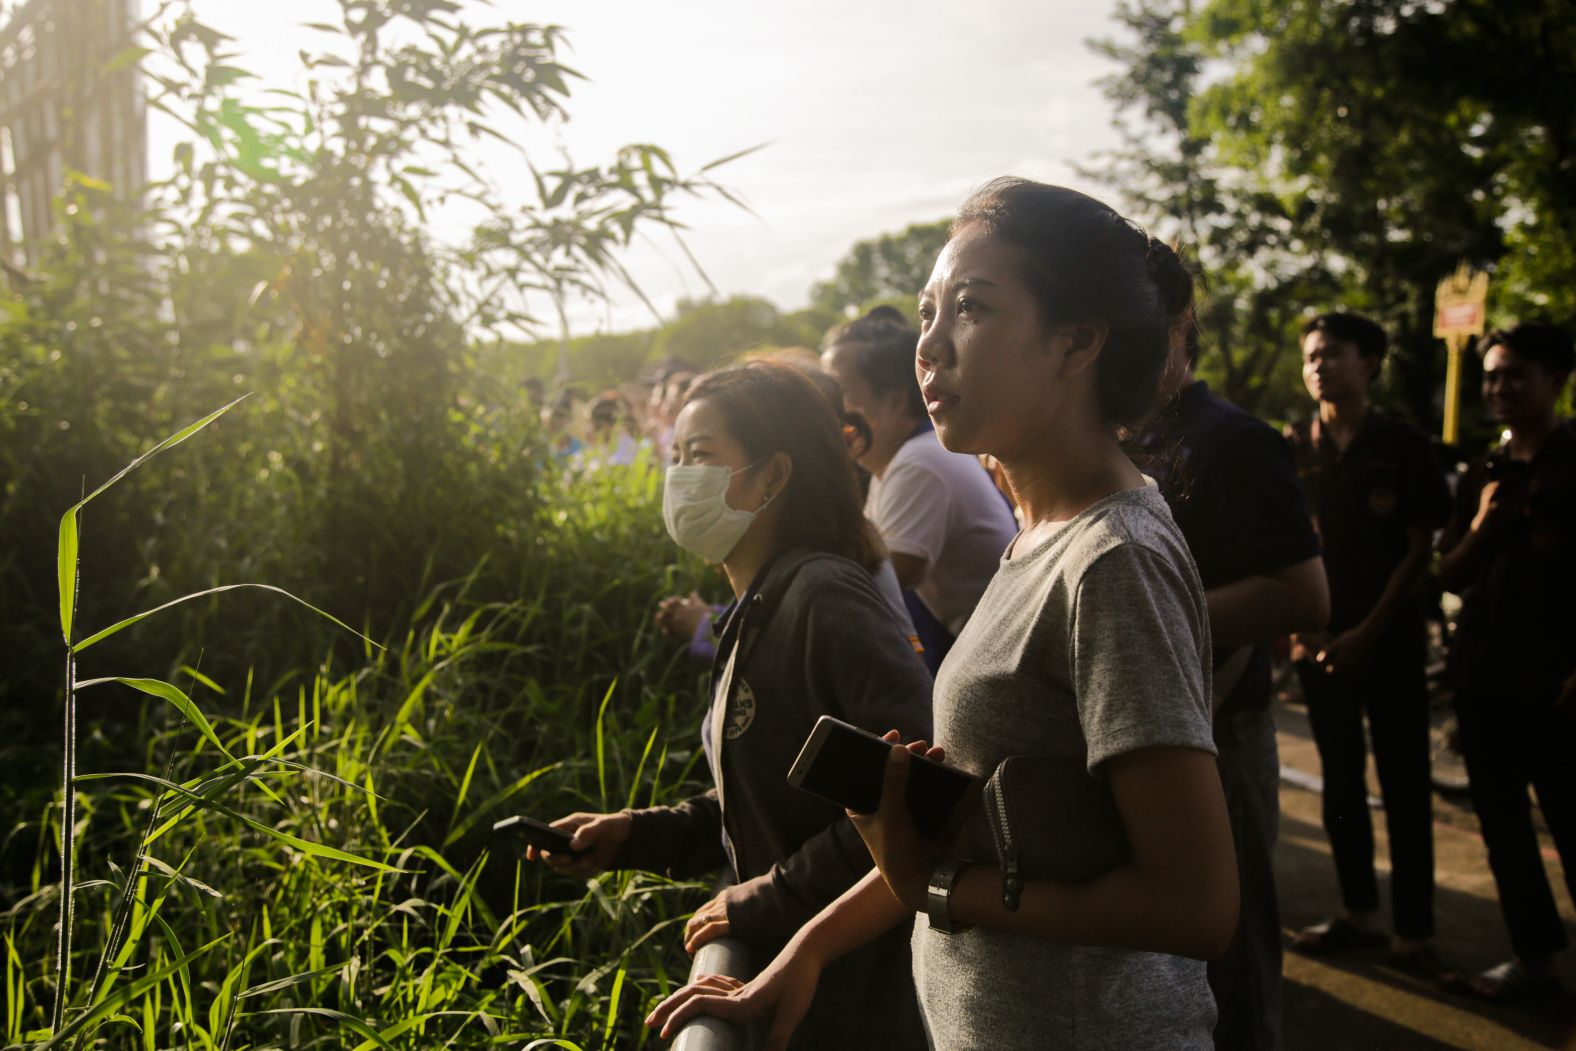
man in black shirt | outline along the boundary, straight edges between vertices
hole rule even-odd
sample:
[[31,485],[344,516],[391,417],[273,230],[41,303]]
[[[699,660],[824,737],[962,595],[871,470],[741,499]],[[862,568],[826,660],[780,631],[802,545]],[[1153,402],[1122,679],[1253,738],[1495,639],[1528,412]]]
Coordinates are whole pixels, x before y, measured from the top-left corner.
[[1566,884],[1576,897],[1576,428],[1557,417],[1556,404],[1576,362],[1571,336],[1552,325],[1525,324],[1486,337],[1483,379],[1484,400],[1497,421],[1508,427],[1508,440],[1467,467],[1457,490],[1454,513],[1440,543],[1442,583],[1464,599],[1451,652],[1461,737],[1472,793],[1516,960],[1493,967],[1473,980],[1478,992],[1495,999],[1539,998],[1559,993],[1551,960],[1568,943],[1547,879],[1532,822],[1527,788],[1532,785],[1564,866]]
[[1425,628],[1418,587],[1428,570],[1433,532],[1449,514],[1449,493],[1426,436],[1413,425],[1368,404],[1369,387],[1380,366],[1388,341],[1379,325],[1355,315],[1330,312],[1307,322],[1302,341],[1304,381],[1318,408],[1313,420],[1292,429],[1298,468],[1321,538],[1331,597],[1329,634],[1296,639],[1293,651],[1323,772],[1323,822],[1330,843],[1346,914],[1296,933],[1292,947],[1309,954],[1383,944],[1366,780],[1365,713],[1381,785],[1391,855],[1392,962],[1430,977],[1445,979],[1451,974],[1432,949],[1434,886],[1428,704],[1425,676]]
[[1155,477],[1199,568],[1215,647],[1215,737],[1220,771],[1236,845],[1241,903],[1238,928],[1227,954],[1209,965],[1209,977],[1220,1017],[1213,1036],[1219,1049],[1274,1049],[1280,1046],[1281,933],[1272,863],[1278,820],[1279,763],[1272,717],[1269,641],[1290,632],[1322,629],[1330,611],[1318,546],[1285,440],[1262,422],[1213,394],[1192,372],[1198,349],[1195,328],[1174,349],[1169,373],[1180,390],[1139,441],[1140,465]]

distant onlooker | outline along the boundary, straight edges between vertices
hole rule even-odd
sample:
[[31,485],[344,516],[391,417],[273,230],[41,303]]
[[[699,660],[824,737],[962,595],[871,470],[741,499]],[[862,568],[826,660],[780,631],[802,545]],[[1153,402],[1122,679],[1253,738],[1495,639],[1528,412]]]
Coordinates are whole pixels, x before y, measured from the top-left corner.
[[647,401],[647,435],[660,455],[664,455],[672,442],[674,424],[689,386],[698,374],[698,369],[686,362],[676,359],[670,359],[660,366]]
[[1576,428],[1557,416],[1557,402],[1576,364],[1571,334],[1549,324],[1524,324],[1486,337],[1482,389],[1490,414],[1509,431],[1506,441],[1468,466],[1457,489],[1454,512],[1441,540],[1441,583],[1464,599],[1451,651],[1461,740],[1472,795],[1516,959],[1493,967],[1472,980],[1477,992],[1499,1001],[1554,997],[1560,990],[1551,961],[1568,942],[1548,881],[1531,817],[1528,787],[1534,789],[1563,866],[1566,885],[1576,898],[1576,555]]
[[541,409],[540,417],[552,454],[558,459],[567,460],[578,455],[584,446],[574,432],[574,399],[566,393],[558,396]]
[[1323,771],[1323,815],[1346,914],[1295,933],[1293,948],[1312,954],[1383,944],[1366,773],[1365,714],[1378,772],[1389,836],[1393,920],[1392,959],[1397,965],[1439,980],[1451,973],[1430,946],[1434,931],[1434,867],[1424,620],[1418,594],[1430,564],[1432,535],[1448,516],[1449,494],[1427,437],[1417,428],[1369,403],[1369,390],[1388,345],[1383,329],[1363,316],[1329,312],[1307,322],[1302,337],[1303,379],[1318,408],[1311,422],[1296,425],[1292,435],[1301,479],[1321,538],[1332,606],[1328,634],[1298,636],[1293,650]]
[[823,363],[841,384],[847,409],[858,413],[869,425],[872,438],[859,461],[873,475],[865,510],[885,540],[900,585],[912,595],[908,605],[931,667],[935,670],[970,616],[1017,530],[1017,522],[986,471],[975,457],[945,450],[936,439],[913,368],[918,334],[895,308],[880,306],[863,317],[832,329],[823,340]]
[[631,465],[640,451],[635,432],[632,407],[622,395],[615,391],[606,391],[591,402],[589,417],[589,441],[593,448],[592,458],[595,465]]

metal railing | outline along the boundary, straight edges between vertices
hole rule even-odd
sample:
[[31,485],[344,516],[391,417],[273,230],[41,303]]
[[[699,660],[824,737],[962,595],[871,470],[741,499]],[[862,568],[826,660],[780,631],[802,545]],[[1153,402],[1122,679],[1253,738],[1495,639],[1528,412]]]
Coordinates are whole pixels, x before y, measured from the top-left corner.
[[[672,1051],[752,1051],[751,1028],[708,1016],[700,1016],[685,1024],[671,1043]],[[693,981],[703,974],[720,974],[747,980],[753,973],[752,955],[746,943],[736,938],[724,937],[709,943],[695,953],[688,980]]]

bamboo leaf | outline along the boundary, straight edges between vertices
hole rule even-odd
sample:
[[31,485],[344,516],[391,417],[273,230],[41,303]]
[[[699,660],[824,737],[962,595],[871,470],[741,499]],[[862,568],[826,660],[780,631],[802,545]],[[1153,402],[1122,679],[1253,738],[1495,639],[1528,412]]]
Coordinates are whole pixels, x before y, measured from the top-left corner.
[[79,539],[77,516],[79,505],[70,509],[62,518],[59,529],[57,568],[59,588],[59,609],[64,642],[70,645],[73,626],[78,565]]
[[157,679],[125,677],[102,677],[77,683],[78,690],[101,684],[114,682],[126,685],[145,694],[164,699],[176,707],[220,752],[232,765],[238,762],[221,741],[209,722],[188,695],[172,684]]
[[332,615],[288,591],[272,585],[256,583],[238,583],[210,588],[174,599],[159,606],[134,615],[103,629],[74,645],[73,652],[78,653],[104,639],[153,615],[180,604],[209,595],[245,588],[252,588],[279,594],[303,606],[380,650],[384,647]]
[[699,169],[702,172],[708,172],[753,154],[769,146],[772,142],[763,142],[714,160],[706,164]]
[[210,414],[167,437],[151,449],[137,457],[104,483],[81,500],[72,510],[77,510],[108,489],[136,468],[160,452],[179,444],[206,427],[250,395],[245,394]]

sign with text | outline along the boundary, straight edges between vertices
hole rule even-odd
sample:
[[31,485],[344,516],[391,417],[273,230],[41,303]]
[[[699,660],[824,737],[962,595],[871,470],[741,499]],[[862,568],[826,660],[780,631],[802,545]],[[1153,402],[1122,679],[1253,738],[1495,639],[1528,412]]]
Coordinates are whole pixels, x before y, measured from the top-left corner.
[[1472,271],[1464,262],[1456,271],[1439,282],[1436,293],[1433,333],[1436,338],[1449,339],[1480,335],[1484,332],[1485,325],[1488,278],[1486,273]]

